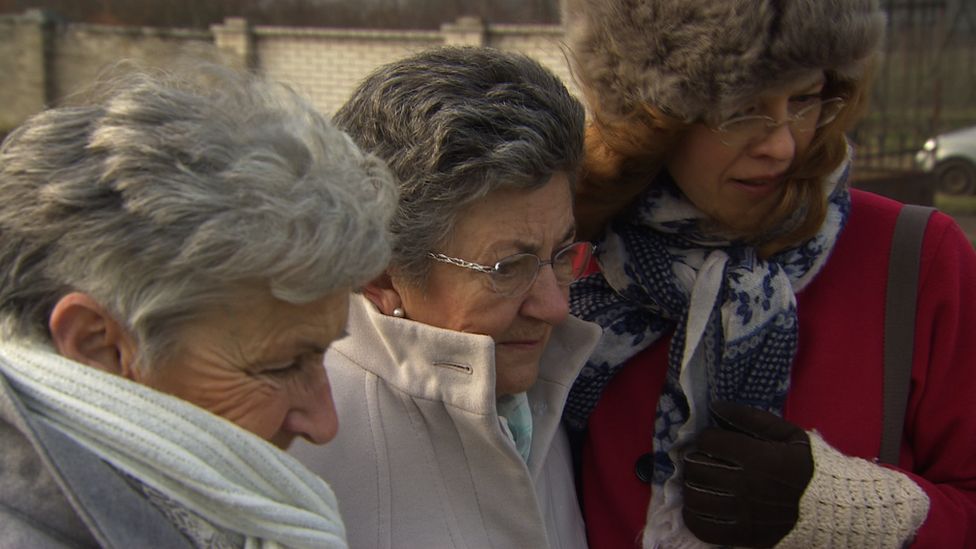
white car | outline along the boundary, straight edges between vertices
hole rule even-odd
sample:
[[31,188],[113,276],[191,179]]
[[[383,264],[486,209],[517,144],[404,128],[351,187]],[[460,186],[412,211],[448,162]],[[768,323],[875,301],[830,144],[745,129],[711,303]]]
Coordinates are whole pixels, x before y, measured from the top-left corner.
[[916,167],[927,172],[935,172],[939,191],[949,194],[976,194],[976,125],[938,135],[927,140],[915,157]]

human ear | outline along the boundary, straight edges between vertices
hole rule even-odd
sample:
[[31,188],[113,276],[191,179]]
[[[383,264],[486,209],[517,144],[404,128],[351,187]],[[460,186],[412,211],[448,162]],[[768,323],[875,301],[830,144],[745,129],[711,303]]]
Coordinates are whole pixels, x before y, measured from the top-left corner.
[[135,379],[134,364],[137,347],[129,334],[104,307],[87,294],[78,292],[72,292],[60,298],[53,309],[49,321],[49,328],[55,348],[59,354],[74,361],[117,375],[131,379]]
[[394,316],[394,310],[402,308],[402,300],[389,274],[385,272],[364,286],[363,291],[364,296],[377,307],[380,312],[389,316]]

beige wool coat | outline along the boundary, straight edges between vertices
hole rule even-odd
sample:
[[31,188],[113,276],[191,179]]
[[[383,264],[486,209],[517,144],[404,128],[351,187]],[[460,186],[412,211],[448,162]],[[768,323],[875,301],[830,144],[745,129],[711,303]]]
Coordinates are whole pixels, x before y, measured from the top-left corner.
[[325,359],[339,416],[340,429],[337,438],[323,447],[297,441],[290,452],[312,470],[324,477],[335,490],[352,548],[473,548],[586,548],[586,538],[576,497],[568,439],[560,424],[565,399],[574,379],[601,335],[600,327],[571,317],[554,329],[541,363],[539,378],[528,393],[533,421],[531,452],[527,465],[501,426],[496,410],[493,342],[489,336],[466,334],[383,315],[363,297],[355,296],[351,303],[347,337],[333,345]]

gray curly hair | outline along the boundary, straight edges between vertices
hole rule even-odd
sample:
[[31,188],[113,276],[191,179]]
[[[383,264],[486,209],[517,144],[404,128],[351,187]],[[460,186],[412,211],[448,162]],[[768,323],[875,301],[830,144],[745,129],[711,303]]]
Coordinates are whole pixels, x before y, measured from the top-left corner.
[[361,151],[306,101],[284,86],[209,64],[189,71],[136,71],[105,81],[97,98],[88,104],[48,110],[32,117],[5,140],[0,150],[0,318],[3,335],[49,342],[48,322],[53,306],[67,292],[80,291],[91,295],[132,332],[139,344],[141,368],[162,358],[180,324],[209,306],[231,302],[246,292],[266,287],[274,297],[292,303],[306,303],[332,292],[363,283],[383,270],[389,258],[388,222],[397,201],[392,176],[380,160]]
[[556,172],[565,172],[573,184],[582,159],[585,111],[581,103],[571,95],[559,78],[535,61],[523,55],[486,48],[450,47],[432,49],[381,67],[365,79],[334,117],[338,126],[347,131],[360,146],[386,160],[398,179],[401,200],[390,227],[393,235],[392,271],[419,286],[425,279],[430,267],[427,254],[445,241],[463,208],[499,188],[533,189],[544,185]]

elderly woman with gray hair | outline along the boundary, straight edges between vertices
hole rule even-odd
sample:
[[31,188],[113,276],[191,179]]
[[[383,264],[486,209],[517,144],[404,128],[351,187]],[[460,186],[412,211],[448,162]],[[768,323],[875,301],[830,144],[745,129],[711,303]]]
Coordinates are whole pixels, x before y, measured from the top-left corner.
[[98,102],[39,113],[8,137],[0,150],[0,320],[0,547],[345,547],[345,533],[331,488],[282,451],[296,436],[320,444],[332,439],[338,425],[322,360],[325,349],[344,334],[350,290],[381,272],[390,254],[385,225],[395,205],[395,187],[383,162],[364,153],[293,92],[263,80],[212,67],[194,75],[134,73],[111,81]]
[[568,285],[580,275],[592,246],[576,241],[571,192],[582,152],[584,110],[555,76],[527,57],[488,49],[450,48],[433,50],[381,67],[362,83],[335,119],[362,147],[388,161],[400,181],[400,204],[392,222],[393,258],[385,274],[370,282],[351,306],[348,337],[335,345],[327,355],[343,430],[332,444],[320,449],[297,443],[291,452],[331,483],[340,499],[352,547],[585,547],[566,436],[558,426],[568,389],[601,331],[594,325],[568,317]]

